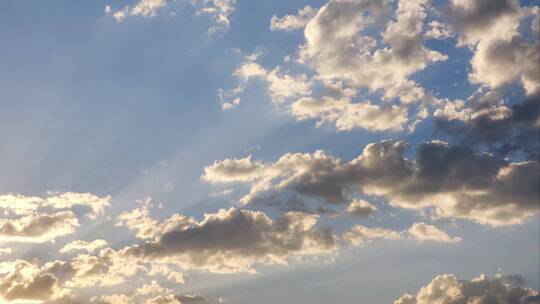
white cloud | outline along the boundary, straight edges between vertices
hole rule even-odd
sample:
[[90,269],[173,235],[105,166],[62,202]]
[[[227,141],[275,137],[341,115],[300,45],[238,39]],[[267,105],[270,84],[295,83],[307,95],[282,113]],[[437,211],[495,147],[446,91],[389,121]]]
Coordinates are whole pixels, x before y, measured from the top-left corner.
[[287,15],[280,18],[274,15],[271,19],[270,25],[270,29],[274,31],[291,31],[300,29],[304,27],[311,18],[315,15],[316,12],[317,11],[308,5],[298,11],[297,15]]
[[79,193],[67,192],[63,193],[49,192],[46,197],[27,196],[19,194],[8,194],[0,195],[0,211],[4,212],[0,217],[0,236],[2,236],[1,242],[44,242],[53,241],[58,237],[64,236],[73,233],[79,225],[79,219],[73,211],[73,207],[83,207],[90,210],[84,212],[89,219],[96,219],[103,214],[105,209],[110,203],[111,198],[109,196],[101,197],[88,193]]
[[76,240],[72,242],[69,243],[62,248],[61,248],[59,252],[63,254],[64,253],[68,253],[80,251],[91,253],[96,251],[97,250],[108,246],[108,243],[106,241],[101,239],[98,239],[91,242],[87,242],[82,240]]
[[378,239],[394,240],[405,239],[411,239],[420,242],[431,241],[445,243],[453,243],[460,242],[462,238],[456,237],[451,237],[445,232],[432,225],[429,225],[421,222],[419,223],[414,223],[407,231],[396,231],[389,229],[379,227],[373,228],[367,227],[360,225],[356,225],[353,227],[342,236],[343,240],[355,246],[358,246],[363,244],[372,242]]
[[413,238],[421,242],[428,241],[433,241],[451,243],[460,242],[462,238],[458,237],[451,237],[445,232],[432,225],[426,224],[422,222],[414,223],[408,230],[408,234]]
[[[298,63],[310,73],[293,74],[280,66],[268,69],[257,63],[257,56],[247,56],[234,73],[241,83],[232,98],[238,98],[249,78],[264,80],[268,85],[268,92],[274,102],[281,104],[283,110],[299,120],[313,119],[318,121],[318,126],[324,123],[332,124],[340,131],[363,129],[375,132],[413,130],[416,124],[427,117],[426,106],[435,99],[409,77],[434,63],[446,60],[447,56],[424,46],[424,23],[430,6],[429,1],[400,1],[392,17],[392,1],[347,1],[331,0],[318,10],[307,8],[300,11],[298,16],[273,17],[270,27],[275,30],[290,30],[304,27],[305,43],[299,47]],[[370,93],[383,95],[380,101],[358,100],[358,92],[366,87]],[[312,90],[319,83],[325,87],[323,92]]]
[[79,221],[73,212],[69,211],[62,211],[51,213],[35,213],[18,218],[4,219],[0,219],[0,235],[2,238],[0,242],[32,242],[39,243],[52,241],[58,237],[67,235],[73,233],[79,225]]
[[[211,34],[228,28],[230,24],[230,15],[235,9],[236,0],[187,0],[186,2],[192,5],[197,9],[196,13],[209,15],[213,19],[215,24],[209,28],[208,32]],[[166,0],[140,0],[132,5],[127,5],[120,9],[114,11],[108,4],[105,8],[105,13],[108,15],[112,14],[113,18],[118,22],[122,22],[129,17],[138,17],[153,18],[157,16],[159,12],[165,8],[172,1]],[[175,16],[174,11],[170,15]]]
[[515,36],[509,40],[483,40],[478,43],[474,56],[471,60],[472,70],[469,76],[471,82],[488,86],[492,88],[500,88],[515,81],[520,81],[527,94],[531,95],[539,91],[540,85],[540,68],[538,64],[540,61],[540,45],[537,40],[534,44],[526,41],[519,36]]
[[425,35],[426,38],[431,39],[444,40],[450,38],[454,36],[454,34],[453,30],[450,25],[441,22],[436,20],[433,20],[428,24],[429,28],[426,32]]
[[353,245],[357,246],[362,244],[371,242],[377,239],[385,239],[394,240],[401,239],[404,235],[400,232],[394,231],[389,229],[381,228],[369,228],[361,225],[357,225],[343,235],[343,239]]
[[538,292],[532,289],[525,287],[523,279],[518,276],[498,276],[492,280],[483,275],[473,279],[471,281],[459,280],[453,275],[449,274],[444,274],[436,277],[427,285],[421,288],[416,295],[405,294],[393,303],[396,304],[464,304],[517,303],[522,304],[531,303],[535,303],[539,300]]
[[472,70],[469,77],[472,82],[496,89],[516,81],[520,81],[527,94],[531,95],[537,93],[540,87],[540,68],[537,63],[540,59],[540,45],[537,38],[532,43],[524,38],[519,31],[519,27],[524,18],[535,11],[534,9],[528,10],[521,7],[518,0],[483,0],[479,1],[463,0],[453,0],[450,6],[449,16],[458,32],[460,45],[468,45],[474,52],[471,62]]
[[347,212],[352,215],[359,217],[369,217],[378,212],[378,210],[375,206],[368,202],[364,200],[362,200],[354,199],[349,205],[347,209]]
[[49,273],[42,273],[37,266],[29,262],[22,260],[13,260],[15,261],[0,262],[0,299],[9,302],[20,300],[33,301],[40,301],[58,298],[64,295],[66,291],[59,287],[57,278]]

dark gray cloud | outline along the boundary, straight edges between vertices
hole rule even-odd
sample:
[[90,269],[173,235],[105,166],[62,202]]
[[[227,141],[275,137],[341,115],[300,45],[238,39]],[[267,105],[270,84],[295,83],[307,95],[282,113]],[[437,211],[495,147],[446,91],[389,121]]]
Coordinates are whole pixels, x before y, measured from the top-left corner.
[[336,250],[336,238],[329,229],[320,230],[315,227],[317,220],[316,216],[298,212],[290,212],[275,220],[271,220],[264,213],[232,208],[228,210],[222,210],[214,214],[206,214],[204,220],[188,227],[174,227],[155,238],[155,240],[125,248],[122,253],[129,258],[172,261],[186,269],[195,268],[215,272],[252,272],[255,264],[284,263],[290,258],[322,253],[328,253]]
[[462,108],[460,112],[471,111],[464,117],[456,117],[440,111],[435,115],[436,130],[441,133],[449,135],[462,144],[473,145],[486,145],[490,151],[505,156],[514,151],[524,152],[528,159],[538,160],[540,156],[540,93],[528,97],[522,102],[509,107],[500,103],[500,98],[495,92],[482,97],[474,96],[467,101],[467,105]]
[[[524,219],[538,212],[539,182],[537,161],[511,162],[495,155],[484,153],[476,153],[468,146],[458,145],[452,146],[440,141],[427,142],[419,146],[416,153],[416,159],[410,160],[404,157],[407,144],[403,142],[384,141],[367,145],[362,154],[350,162],[346,162],[320,151],[310,154],[286,154],[274,163],[260,164],[259,176],[251,175],[251,191],[240,200],[247,204],[263,201],[270,196],[275,197],[275,193],[290,192],[318,199],[330,203],[342,203],[351,201],[351,197],[355,192],[384,197],[394,206],[423,210],[429,208],[439,217],[467,218],[483,224],[504,225],[521,223]],[[206,172],[210,172],[221,163],[215,162]],[[234,160],[229,160],[229,166],[234,164]],[[231,181],[228,176],[224,181]],[[217,177],[213,182],[220,182]],[[241,176],[238,181],[244,180]]]

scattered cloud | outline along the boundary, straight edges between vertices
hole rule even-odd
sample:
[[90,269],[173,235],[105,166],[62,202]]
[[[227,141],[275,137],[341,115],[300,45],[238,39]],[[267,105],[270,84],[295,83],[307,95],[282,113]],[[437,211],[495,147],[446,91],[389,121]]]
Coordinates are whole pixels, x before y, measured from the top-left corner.
[[270,23],[270,29],[274,31],[291,31],[300,29],[304,28],[307,23],[311,18],[315,15],[316,11],[315,9],[308,5],[298,11],[297,15],[287,15],[280,18],[275,15],[271,18]]
[[428,241],[444,242],[449,243],[460,242],[462,238],[458,237],[451,237],[445,232],[432,225],[426,224],[422,222],[414,223],[408,230],[408,234],[413,238],[421,242]]
[[499,275],[491,280],[484,275],[482,275],[469,281],[463,280],[458,280],[454,275],[448,274],[444,274],[436,277],[427,285],[419,290],[417,294],[405,294],[393,303],[396,304],[431,304],[435,303],[448,304],[460,304],[464,303],[477,304],[500,303],[537,303],[540,298],[538,292],[532,289],[525,287],[524,280],[518,276],[505,276]]
[[[409,77],[430,65],[447,59],[446,55],[426,47],[424,41],[424,25],[430,6],[429,1],[418,1],[400,2],[392,15],[392,1],[339,1],[331,0],[317,10],[307,7],[299,11],[297,16],[288,15],[282,18],[272,17],[271,29],[288,31],[304,27],[305,43],[300,46],[296,63],[311,73],[294,74],[279,66],[268,70],[256,62],[258,56],[248,55],[234,73],[242,83],[237,88],[242,88],[249,79],[264,79],[268,84],[268,92],[272,99],[298,120],[313,119],[318,121],[318,125],[329,123],[341,131],[360,129],[376,132],[412,130],[419,122],[427,117],[426,105],[433,102],[435,98]],[[373,95],[381,95],[381,100],[358,98],[361,89],[367,89]],[[325,92],[317,93],[313,90],[315,84],[325,86]],[[235,99],[242,93],[242,89],[235,89]],[[373,28],[378,28],[378,34],[370,34]]]
[[[209,28],[208,32],[212,34],[221,30],[226,30],[230,24],[230,16],[235,8],[236,0],[188,0],[187,3],[193,5],[196,9],[196,13],[200,15],[208,15],[213,19],[215,24]],[[105,14],[110,15],[118,22],[123,22],[128,18],[137,17],[154,18],[172,2],[168,0],[140,0],[132,5],[127,5],[122,8],[114,11],[109,4],[105,6]]]
[[343,240],[355,246],[358,246],[363,244],[372,242],[378,239],[396,240],[403,239],[411,239],[420,242],[431,241],[445,243],[456,243],[461,241],[461,238],[457,237],[450,237],[447,233],[432,225],[426,224],[422,222],[415,223],[406,231],[396,231],[389,229],[380,227],[372,228],[360,225],[356,225],[353,227],[343,235]]
[[74,207],[83,207],[85,210],[86,217],[93,220],[102,215],[105,209],[110,203],[111,198],[109,196],[101,197],[88,193],[77,193],[69,192],[61,193],[49,192],[46,197],[28,196],[17,194],[8,194],[0,195],[0,211],[4,214],[0,216],[0,236],[2,236],[0,243],[5,242],[32,242],[39,243],[53,241],[57,238],[63,236],[73,233],[79,225],[79,219],[74,212]]
[[389,229],[381,228],[371,228],[360,225],[357,225],[343,235],[343,239],[353,245],[358,246],[358,245],[371,242],[377,239],[385,239],[394,240],[401,239],[403,236],[401,232],[394,231]]
[[362,200],[354,199],[350,204],[347,209],[348,213],[354,216],[361,217],[368,217],[373,216],[376,212],[377,214],[378,210],[375,206],[368,202],[364,200]]

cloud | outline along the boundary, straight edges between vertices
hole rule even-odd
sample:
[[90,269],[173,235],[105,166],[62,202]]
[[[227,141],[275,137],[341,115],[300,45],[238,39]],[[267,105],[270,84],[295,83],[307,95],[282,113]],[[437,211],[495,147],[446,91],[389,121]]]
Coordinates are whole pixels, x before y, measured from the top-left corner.
[[271,31],[291,31],[300,29],[304,27],[311,18],[315,15],[316,12],[317,11],[308,5],[303,8],[299,10],[297,15],[287,15],[280,18],[274,15],[271,19],[270,26]]
[[65,291],[59,288],[57,278],[49,273],[41,273],[37,266],[29,262],[22,260],[13,260],[15,261],[0,262],[0,299],[8,302],[18,300],[38,300],[38,301],[51,299],[62,296]]
[[87,242],[82,240],[77,240],[69,243],[62,248],[59,252],[63,254],[68,253],[80,251],[91,253],[96,251],[97,250],[108,246],[108,244],[105,240],[99,239],[98,239],[91,242]]
[[128,5],[123,8],[123,9],[112,12],[110,6],[106,6],[105,12],[108,14],[112,13],[113,16],[116,21],[120,22],[124,21],[127,17],[132,16],[140,16],[150,18],[155,17],[160,9],[166,6],[167,2],[166,0],[141,0],[132,7]]
[[[230,15],[235,9],[236,0],[190,0],[186,2],[197,8],[197,14],[205,14],[210,16],[214,20],[215,24],[207,31],[210,33],[214,33],[218,31],[227,29],[230,24]],[[104,8],[107,15],[112,15],[117,22],[122,22],[129,17],[138,17],[153,18],[171,2],[167,0],[140,0],[133,5],[127,5],[122,8],[115,11],[108,5]]]
[[471,146],[482,144],[489,146],[490,150],[504,156],[515,151],[523,151],[529,159],[539,159],[540,141],[537,136],[540,131],[540,121],[538,116],[540,95],[529,96],[523,102],[508,106],[497,91],[491,91],[485,92],[480,89],[465,101],[460,100],[452,101],[446,100],[441,107],[434,114],[436,130],[445,134],[451,135],[453,139]]
[[426,224],[422,222],[414,223],[408,230],[408,234],[413,238],[421,242],[428,241],[433,241],[451,243],[458,242],[462,241],[460,237],[451,237],[445,232],[432,225]]
[[386,198],[391,205],[420,211],[431,210],[435,217],[468,219],[483,224],[495,226],[520,224],[528,217],[538,213],[537,199],[539,195],[539,165],[537,161],[512,162],[487,153],[476,153],[469,147],[457,145],[453,146],[439,141],[428,142],[419,146],[416,153],[416,159],[410,160],[404,157],[407,144],[402,141],[384,141],[367,145],[361,155],[349,162],[345,162],[322,151],[311,153],[287,153],[273,163],[266,163],[243,159],[239,162],[230,159],[223,162],[217,162],[205,168],[204,180],[216,183],[245,182],[251,185],[249,193],[240,199],[243,204],[260,203],[274,197],[276,193],[293,193],[320,200],[327,203],[342,203],[351,201],[350,195],[356,190],[364,194]]
[[368,243],[373,241],[377,239],[385,239],[394,240],[401,239],[403,236],[401,232],[394,231],[389,229],[381,228],[371,228],[360,225],[356,225],[351,229],[343,235],[343,240],[357,246],[364,243]]
[[444,40],[453,37],[455,34],[451,26],[447,24],[441,22],[437,20],[434,20],[428,23],[429,29],[425,32],[425,37],[429,39]]
[[[298,16],[272,17],[271,30],[290,30],[304,27],[305,42],[300,46],[296,63],[309,73],[295,74],[280,66],[265,68],[257,62],[257,55],[248,55],[234,72],[240,83],[235,89],[227,91],[232,101],[238,99],[248,79],[263,79],[268,85],[268,92],[274,103],[298,120],[312,119],[317,121],[317,126],[328,123],[341,131],[362,129],[374,132],[413,130],[416,125],[428,116],[426,105],[434,102],[434,97],[409,77],[436,62],[445,61],[448,56],[424,46],[424,25],[430,6],[429,1],[400,1],[394,12],[391,1],[352,0],[341,1],[331,0],[317,10],[307,7],[300,11]],[[233,106],[231,100],[221,103],[228,109]],[[361,98],[367,88],[370,98]]]
[[301,48],[301,60],[313,68],[321,79],[341,79],[357,87],[366,87],[372,92],[381,91],[384,99],[400,98],[404,104],[424,99],[424,90],[407,77],[423,69],[429,64],[447,59],[445,55],[425,47],[423,40],[423,26],[426,16],[426,9],[429,5],[428,1],[400,1],[394,14],[394,19],[390,20],[381,32],[382,40],[366,35],[363,30],[368,26],[377,24],[378,20],[385,17],[391,9],[391,1],[329,1],[307,24],[305,30],[306,43]]
[[540,86],[540,68],[537,63],[540,59],[540,45],[534,37],[532,42],[524,38],[519,31],[520,24],[525,17],[534,13],[535,9],[529,10],[522,8],[518,0],[483,0],[479,1],[463,0],[453,0],[447,11],[448,16],[459,34],[459,45],[468,45],[474,52],[471,62],[472,68],[469,78],[472,83],[480,84],[495,89],[500,88],[516,81],[520,81],[527,94],[531,95],[537,93]]
[[34,242],[38,243],[52,241],[58,237],[67,235],[73,233],[79,225],[78,219],[72,211],[63,211],[49,214],[43,213],[36,213],[15,219],[0,219],[0,235],[2,238],[1,242]]
[[214,304],[221,303],[221,301],[212,299],[197,295],[175,295],[173,290],[160,286],[158,282],[153,280],[149,283],[145,284],[134,291],[131,295],[119,294],[96,296],[91,299],[91,303],[102,304],[125,304],[135,303],[154,304]]
[[184,215],[174,214],[166,220],[159,222],[150,218],[150,208],[153,206],[150,199],[146,199],[139,208],[129,211],[124,212],[118,216],[116,226],[124,226],[132,230],[136,230],[137,232],[136,237],[143,239],[152,239],[158,237],[165,232],[176,228],[178,229],[188,227],[196,223],[195,219],[183,216]]
[[221,300],[217,300],[217,301],[206,298],[202,296],[194,295],[180,295],[175,297],[183,304],[211,304],[222,303],[222,301]]
[[125,283],[127,279],[147,269],[143,264],[136,261],[126,261],[118,252],[111,248],[104,248],[95,253],[86,253],[77,255],[70,260],[66,261],[57,260],[45,263],[41,268],[42,272],[51,274],[60,279],[64,286],[71,288],[82,288],[90,286],[114,286],[120,284]]
[[372,131],[402,131],[405,125],[408,121],[408,113],[407,108],[401,107],[394,105],[379,106],[368,102],[361,102],[355,103],[348,97],[344,97],[337,99],[330,97],[324,97],[321,99],[314,99],[310,97],[303,97],[292,103],[290,113],[299,120],[314,119],[318,120],[317,126],[327,123],[335,125],[336,129],[342,131],[349,131],[355,129],[362,129]]
[[241,159],[226,159],[222,161],[216,161],[213,165],[205,167],[202,179],[209,182],[246,182],[254,180],[260,177],[261,173],[265,170],[265,165],[261,162],[253,162],[251,155]]
[[83,207],[83,213],[90,219],[94,219],[103,214],[104,210],[110,203],[111,198],[109,196],[101,197],[88,193],[79,193],[67,192],[63,193],[49,192],[46,197],[28,196],[17,194],[8,194],[0,195],[0,210],[4,214],[0,216],[0,236],[2,236],[1,242],[36,242],[38,243],[52,241],[59,237],[73,233],[79,225],[79,219],[73,211],[75,207]]
[[269,264],[280,263],[284,264],[291,258],[317,254],[333,252],[336,248],[335,237],[329,230],[320,230],[315,227],[317,223],[317,216],[294,212],[290,212],[275,220],[271,220],[264,213],[232,208],[227,210],[223,209],[213,214],[206,214],[203,220],[189,226],[171,227],[152,240],[142,244],[128,247],[123,250],[123,254],[128,257],[153,261],[164,261],[174,263],[185,269],[197,269],[220,273],[243,272],[253,272],[255,264]]
[[273,102],[279,104],[296,97],[309,95],[311,92],[313,81],[305,74],[294,75],[277,67],[270,71],[261,66],[257,61],[258,57],[262,54],[257,53],[253,53],[244,57],[242,62],[233,74],[240,82],[236,88],[231,90],[218,89],[218,95],[221,101],[223,110],[228,110],[240,104],[241,100],[239,96],[244,90],[244,87],[249,80],[254,79],[258,79],[264,81],[268,86],[268,90]]
[[522,278],[518,276],[498,276],[492,280],[483,275],[473,279],[471,281],[459,280],[453,275],[449,274],[444,274],[436,277],[427,285],[419,290],[416,295],[405,294],[393,303],[396,304],[432,304],[436,303],[445,304],[476,304],[507,303],[525,304],[530,303],[537,303],[540,299],[537,291],[526,287]]
[[352,215],[359,217],[369,217],[373,215],[378,212],[378,210],[375,206],[368,202],[364,200],[360,200],[354,199],[350,204],[347,209],[347,212]]
[[515,36],[508,40],[504,40],[500,39],[494,40],[481,41],[478,45],[475,53],[471,60],[472,70],[469,76],[471,82],[488,86],[491,88],[500,88],[516,81],[520,81],[527,94],[531,95],[536,93],[540,87],[540,68],[537,63],[540,61],[540,44],[537,39],[534,43],[527,42],[520,36]]
[[210,15],[215,22],[215,25],[209,28],[208,32],[211,34],[219,31],[228,29],[230,25],[230,16],[235,9],[236,0],[192,0],[192,2],[203,6],[199,9],[197,13]]
[[46,197],[27,196],[20,194],[6,194],[0,195],[0,209],[11,214],[22,215],[38,210],[46,208],[59,209],[68,209],[77,206],[84,206],[90,208],[92,211],[87,213],[87,218],[94,219],[98,216],[102,215],[106,207],[110,205],[111,196],[99,197],[90,193],[84,193],[66,192],[62,193],[56,192],[48,192]]
[[482,40],[504,39],[507,40],[512,38],[517,33],[519,22],[523,15],[522,9],[520,8],[518,0],[452,0],[446,12],[454,27],[460,34],[460,43],[472,45]]
[[407,231],[396,231],[389,229],[379,227],[373,228],[367,227],[360,225],[356,225],[350,229],[350,230],[343,234],[343,240],[355,246],[359,246],[359,245],[372,242],[378,239],[396,240],[403,239],[411,239],[420,242],[431,241],[445,243],[456,243],[461,241],[461,238],[457,237],[451,237],[445,232],[432,225],[429,225],[422,222],[414,223]]

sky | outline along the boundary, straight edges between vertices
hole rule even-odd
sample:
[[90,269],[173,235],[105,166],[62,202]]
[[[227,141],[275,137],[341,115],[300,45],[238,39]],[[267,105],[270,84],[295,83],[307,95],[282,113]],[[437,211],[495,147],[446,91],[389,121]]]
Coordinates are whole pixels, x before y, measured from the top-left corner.
[[209,0],[25,1],[0,1],[0,265],[0,304],[271,304],[521,304],[540,303],[540,64],[540,5],[535,1],[505,0]]

